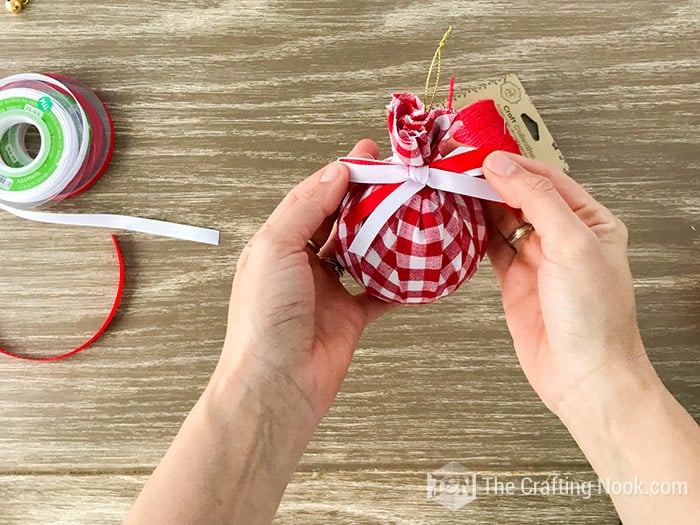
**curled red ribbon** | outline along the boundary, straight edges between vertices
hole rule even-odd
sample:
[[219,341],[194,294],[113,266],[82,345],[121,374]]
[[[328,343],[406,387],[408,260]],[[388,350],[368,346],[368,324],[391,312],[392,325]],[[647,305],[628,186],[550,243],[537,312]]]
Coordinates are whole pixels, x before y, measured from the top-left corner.
[[86,342],[75,348],[59,355],[44,357],[30,357],[14,354],[6,350],[0,349],[0,353],[13,358],[26,361],[43,362],[55,361],[67,358],[80,352],[96,341],[105,331],[115,316],[119,306],[122,297],[124,286],[124,264],[122,254],[115,235],[111,234],[112,239],[116,253],[119,270],[119,280],[115,296],[111,310],[101,326]]

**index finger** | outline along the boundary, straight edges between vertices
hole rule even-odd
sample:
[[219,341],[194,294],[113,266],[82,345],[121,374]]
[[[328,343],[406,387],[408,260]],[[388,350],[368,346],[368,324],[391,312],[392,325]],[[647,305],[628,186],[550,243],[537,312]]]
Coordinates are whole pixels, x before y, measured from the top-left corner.
[[545,246],[555,250],[567,245],[573,239],[581,239],[593,234],[589,228],[572,209],[560,193],[552,180],[544,176],[530,171],[521,164],[522,157],[501,152],[494,152],[487,157],[484,163],[484,174],[489,182],[509,206],[522,210],[528,221],[532,223]]
[[524,169],[532,173],[546,178],[551,182],[559,194],[569,207],[587,226],[592,227],[600,223],[601,216],[608,220],[612,219],[612,213],[583,188],[579,183],[559,170],[542,161],[504,152],[508,156]]

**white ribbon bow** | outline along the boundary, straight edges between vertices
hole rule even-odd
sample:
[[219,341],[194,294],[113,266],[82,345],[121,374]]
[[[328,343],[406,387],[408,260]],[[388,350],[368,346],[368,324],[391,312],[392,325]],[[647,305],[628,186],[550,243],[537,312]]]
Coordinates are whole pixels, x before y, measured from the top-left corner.
[[[476,198],[499,202],[503,201],[485,179],[479,178],[483,173],[482,168],[476,168],[461,172],[455,172],[434,168],[428,165],[418,166],[407,166],[393,158],[388,161],[378,161],[353,157],[344,157],[337,160],[348,167],[350,174],[350,181],[365,184],[402,184],[378,204],[366,219],[349,248],[349,252],[359,256],[364,256],[381,229],[400,207],[414,195],[426,186],[434,189]],[[447,158],[474,150],[476,148],[460,147],[442,158]]]

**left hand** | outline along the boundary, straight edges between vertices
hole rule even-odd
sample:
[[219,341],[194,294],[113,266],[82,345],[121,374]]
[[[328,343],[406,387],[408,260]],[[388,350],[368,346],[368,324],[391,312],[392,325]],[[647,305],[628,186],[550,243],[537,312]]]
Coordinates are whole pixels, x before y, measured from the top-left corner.
[[[242,252],[234,280],[229,312],[227,335],[217,374],[239,377],[240,366],[244,367],[248,388],[272,390],[288,409],[292,405],[296,416],[309,417],[308,423],[315,427],[328,409],[340,387],[361,334],[368,323],[389,310],[391,305],[364,293],[354,296],[345,289],[330,262],[322,260],[323,256],[332,256],[333,248],[329,241],[339,205],[348,188],[349,174],[345,166],[335,161],[297,185],[283,200]],[[356,145],[349,155],[376,158],[379,150],[374,142],[364,139]],[[310,240],[321,249],[318,256],[308,244]],[[309,409],[301,414],[297,413],[300,406]]]

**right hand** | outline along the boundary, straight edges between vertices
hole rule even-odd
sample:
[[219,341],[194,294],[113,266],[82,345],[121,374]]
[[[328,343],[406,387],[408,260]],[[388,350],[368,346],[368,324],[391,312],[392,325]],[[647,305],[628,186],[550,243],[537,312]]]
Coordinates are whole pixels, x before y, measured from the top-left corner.
[[516,243],[517,251],[505,242],[521,223],[512,212],[503,206],[489,205],[487,211],[489,226],[489,257],[501,287],[505,316],[521,366],[530,383],[547,407],[562,418],[561,403],[575,404],[587,383],[595,389],[607,381],[612,371],[623,369],[627,372],[638,366],[651,370],[639,333],[636,317],[633,284],[626,253],[628,239],[625,225],[569,177],[541,162],[508,153],[494,152],[484,162],[484,173],[489,182],[511,208],[522,211],[524,219],[534,226],[536,232]]

